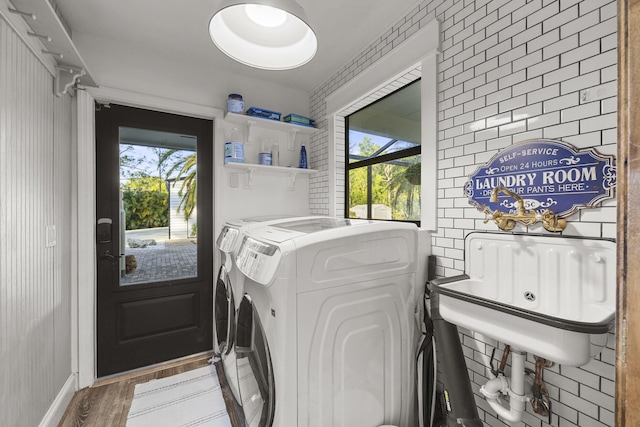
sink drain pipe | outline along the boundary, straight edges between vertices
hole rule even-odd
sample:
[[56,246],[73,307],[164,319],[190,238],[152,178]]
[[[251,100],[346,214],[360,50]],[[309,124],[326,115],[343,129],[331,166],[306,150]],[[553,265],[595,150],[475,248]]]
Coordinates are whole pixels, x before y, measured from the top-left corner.
[[[500,375],[488,381],[485,385],[480,388],[480,392],[484,395],[489,404],[499,417],[511,423],[520,421],[528,398],[525,393],[525,365],[526,353],[511,348],[512,359],[511,372],[511,380],[507,379],[504,375]],[[509,408],[504,407],[500,398],[501,394],[510,395]]]
[[433,324],[436,352],[442,374],[440,377],[444,387],[447,415],[445,425],[449,427],[483,427],[483,423],[479,417],[459,336],[457,326],[446,321],[439,315],[439,294],[435,292],[429,292],[431,316]]

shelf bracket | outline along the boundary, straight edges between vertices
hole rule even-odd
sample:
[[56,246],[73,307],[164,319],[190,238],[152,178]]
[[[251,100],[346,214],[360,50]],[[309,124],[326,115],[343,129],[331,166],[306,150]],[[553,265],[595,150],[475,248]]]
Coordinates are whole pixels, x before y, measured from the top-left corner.
[[254,174],[256,170],[255,168],[251,168],[247,169],[247,180],[245,184],[245,188],[248,189],[252,189],[253,187],[253,182]]
[[298,129],[294,129],[290,131],[290,137],[288,143],[288,148],[290,151],[294,151],[295,150],[295,146],[296,134],[298,133]]
[[239,180],[238,173],[237,173],[234,172],[229,174],[229,184],[230,188],[238,188],[239,184]]
[[251,144],[251,135],[252,127],[254,124],[254,122],[249,120],[246,123],[245,128],[246,126],[246,142],[247,144]]
[[293,191],[295,187],[295,184],[297,173],[289,173],[288,176],[288,189],[289,191]]
[[74,86],[78,79],[86,74],[85,69],[68,65],[58,65],[54,68],[56,69],[55,84],[55,95],[59,97],[69,92],[70,89]]

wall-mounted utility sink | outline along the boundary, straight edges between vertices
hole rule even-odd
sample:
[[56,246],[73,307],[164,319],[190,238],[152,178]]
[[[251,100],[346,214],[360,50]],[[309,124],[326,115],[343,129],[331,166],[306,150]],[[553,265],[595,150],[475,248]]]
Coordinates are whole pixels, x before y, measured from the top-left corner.
[[528,352],[563,365],[576,366],[584,365],[606,345],[607,334],[614,324],[616,305],[616,261],[615,242],[609,240],[518,234],[473,232],[465,240],[465,274],[455,277],[433,280],[430,285],[432,291],[439,293],[439,309],[442,317],[449,322],[495,339],[522,351]]

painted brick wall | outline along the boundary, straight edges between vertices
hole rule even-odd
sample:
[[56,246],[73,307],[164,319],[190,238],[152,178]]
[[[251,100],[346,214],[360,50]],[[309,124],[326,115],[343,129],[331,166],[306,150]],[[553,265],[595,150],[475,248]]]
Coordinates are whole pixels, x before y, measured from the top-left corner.
[[[484,215],[469,205],[461,193],[468,176],[500,150],[514,143],[533,138],[561,139],[580,148],[595,147],[604,154],[616,154],[617,27],[616,2],[607,0],[425,0],[312,93],[311,116],[322,119],[318,124],[323,130],[316,135],[310,148],[311,163],[322,171],[311,180],[310,207],[314,214],[342,215],[343,179],[332,189],[328,167],[342,147],[330,147],[327,131],[325,98],[400,44],[408,37],[431,20],[438,19],[441,24],[441,52],[438,71],[438,229],[432,236],[432,252],[438,259],[438,274],[441,278],[462,273],[464,237],[473,230],[494,230],[496,225],[483,223]],[[545,381],[553,402],[552,426],[614,426],[615,335],[611,332],[607,348],[587,365],[579,368],[555,366],[545,371]],[[584,210],[570,218],[565,235],[616,238],[616,202],[612,200],[595,209]],[[491,350],[504,345],[462,329],[461,335],[469,372],[475,392],[491,375],[487,369]],[[481,416],[488,426],[503,426],[483,399],[477,396]],[[529,405],[522,426],[540,427],[550,425],[532,412]],[[336,177],[344,177],[344,164],[337,164]],[[528,354],[528,367],[533,367],[533,357]],[[529,231],[542,232],[541,228],[532,227]],[[329,202],[336,197],[335,206]]]

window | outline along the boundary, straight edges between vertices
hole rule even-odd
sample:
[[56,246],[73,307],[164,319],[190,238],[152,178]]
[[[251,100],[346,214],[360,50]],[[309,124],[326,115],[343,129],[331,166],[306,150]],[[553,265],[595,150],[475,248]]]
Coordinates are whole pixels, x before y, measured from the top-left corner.
[[382,219],[414,222],[420,224],[421,210],[421,82],[419,79],[346,117],[346,184],[345,217],[371,219]]

